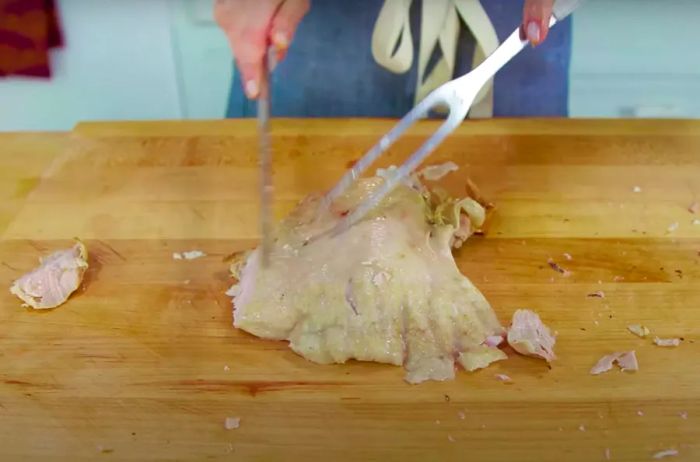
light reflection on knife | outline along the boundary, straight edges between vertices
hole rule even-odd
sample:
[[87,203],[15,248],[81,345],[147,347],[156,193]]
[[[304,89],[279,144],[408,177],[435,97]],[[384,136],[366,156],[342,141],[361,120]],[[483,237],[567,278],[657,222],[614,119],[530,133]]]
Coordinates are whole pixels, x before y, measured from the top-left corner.
[[261,249],[262,255],[262,266],[268,266],[272,244],[272,230],[273,222],[272,209],[273,193],[274,189],[272,179],[272,160],[271,143],[269,131],[270,105],[270,73],[275,65],[275,50],[270,46],[263,62],[263,66],[260,83],[260,89],[257,106],[257,113],[260,142],[259,162],[260,170],[260,229],[262,237]]

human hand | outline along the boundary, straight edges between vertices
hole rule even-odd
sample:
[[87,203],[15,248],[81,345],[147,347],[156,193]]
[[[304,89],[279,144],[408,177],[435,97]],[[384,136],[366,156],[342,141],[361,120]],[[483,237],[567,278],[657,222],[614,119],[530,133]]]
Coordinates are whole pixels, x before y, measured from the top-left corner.
[[549,24],[552,13],[554,0],[525,0],[523,12],[523,20],[521,28],[523,38],[527,39],[533,46],[539,45],[546,39],[549,29]]
[[228,38],[238,69],[241,74],[245,92],[249,99],[258,98],[263,62],[268,46],[273,45],[277,51],[278,60],[283,59],[299,23],[307,12],[310,5],[310,0],[216,0],[214,7],[214,17]]

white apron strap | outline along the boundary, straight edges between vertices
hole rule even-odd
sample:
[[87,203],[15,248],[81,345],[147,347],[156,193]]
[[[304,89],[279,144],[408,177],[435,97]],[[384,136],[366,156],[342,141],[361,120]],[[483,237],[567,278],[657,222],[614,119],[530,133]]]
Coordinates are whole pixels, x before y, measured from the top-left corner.
[[[422,5],[421,26],[418,57],[418,72],[415,99],[416,103],[421,100],[431,91],[454,77],[456,51],[460,31],[459,22],[460,17],[472,33],[476,41],[472,67],[474,68],[496,49],[499,43],[494,27],[479,0],[423,0]],[[395,73],[406,73],[411,67],[413,59],[413,49],[409,15],[411,0],[385,0],[375,25],[372,40],[372,54],[378,64]],[[470,117],[491,117],[493,113],[493,100],[492,81],[489,82],[476,97],[470,112]],[[436,47],[439,47],[439,59],[426,77],[427,64]]]
[[[410,69],[413,58],[413,49],[409,13],[411,0],[386,0],[383,5],[376,21],[371,43],[373,57],[377,63],[394,73],[405,73]],[[398,41],[398,49],[396,47]]]

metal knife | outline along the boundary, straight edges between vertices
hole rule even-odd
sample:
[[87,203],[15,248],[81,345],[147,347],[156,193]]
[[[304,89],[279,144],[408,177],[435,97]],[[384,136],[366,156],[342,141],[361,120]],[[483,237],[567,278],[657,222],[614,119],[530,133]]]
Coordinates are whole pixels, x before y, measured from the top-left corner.
[[273,222],[272,205],[274,189],[272,179],[272,150],[269,129],[270,107],[270,72],[275,67],[275,49],[270,46],[263,61],[263,68],[260,81],[259,94],[257,105],[257,116],[260,142],[259,151],[260,185],[260,230],[262,237],[261,249],[263,267],[268,266],[272,244],[272,230]]

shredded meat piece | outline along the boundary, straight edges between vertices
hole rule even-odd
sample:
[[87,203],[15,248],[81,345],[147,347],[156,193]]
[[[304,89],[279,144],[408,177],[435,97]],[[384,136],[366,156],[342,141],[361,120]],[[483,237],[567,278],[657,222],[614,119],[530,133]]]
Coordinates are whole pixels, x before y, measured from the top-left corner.
[[650,333],[649,329],[645,326],[637,324],[633,324],[633,325],[626,326],[628,330],[635,335],[642,338],[646,337]]
[[679,338],[668,338],[664,339],[657,337],[655,337],[653,341],[655,345],[662,347],[676,347],[680,345],[681,341]]
[[543,324],[539,316],[533,311],[520,309],[516,311],[513,315],[511,326],[508,331],[507,338],[508,344],[517,352],[524,355],[534,356],[542,358],[549,362],[553,361],[556,357],[553,350],[556,339],[547,326]]
[[226,430],[236,429],[240,427],[240,417],[226,417],[224,422],[224,426]]
[[437,181],[453,171],[456,171],[460,168],[453,162],[449,161],[442,164],[428,166],[419,171],[418,175],[429,181]]
[[505,374],[495,374],[495,378],[505,383],[512,383],[513,381],[511,377]]
[[172,255],[173,259],[178,260],[192,260],[206,256],[206,254],[199,250],[192,250],[190,251],[186,251],[179,253],[175,251]]
[[80,285],[88,267],[87,256],[87,248],[78,240],[72,248],[58,251],[46,257],[40,259],[40,266],[16,280],[10,288],[10,292],[18,297],[34,309],[49,309],[62,305]]
[[614,354],[604,356],[598,360],[598,361],[593,367],[590,372],[593,375],[597,375],[608,371],[612,369],[614,363],[618,357],[619,353],[612,353]]
[[622,371],[637,371],[639,367],[636,357],[635,351],[630,351],[626,352],[616,352],[602,357],[593,367],[590,371],[590,374],[597,375],[608,371],[612,369],[614,362],[618,364]]
[[679,455],[679,451],[675,449],[671,448],[672,449],[668,449],[656,452],[653,456],[654,459],[662,459],[667,457],[671,457]]
[[622,371],[638,371],[639,368],[637,360],[635,351],[623,352],[618,358],[617,362]]

